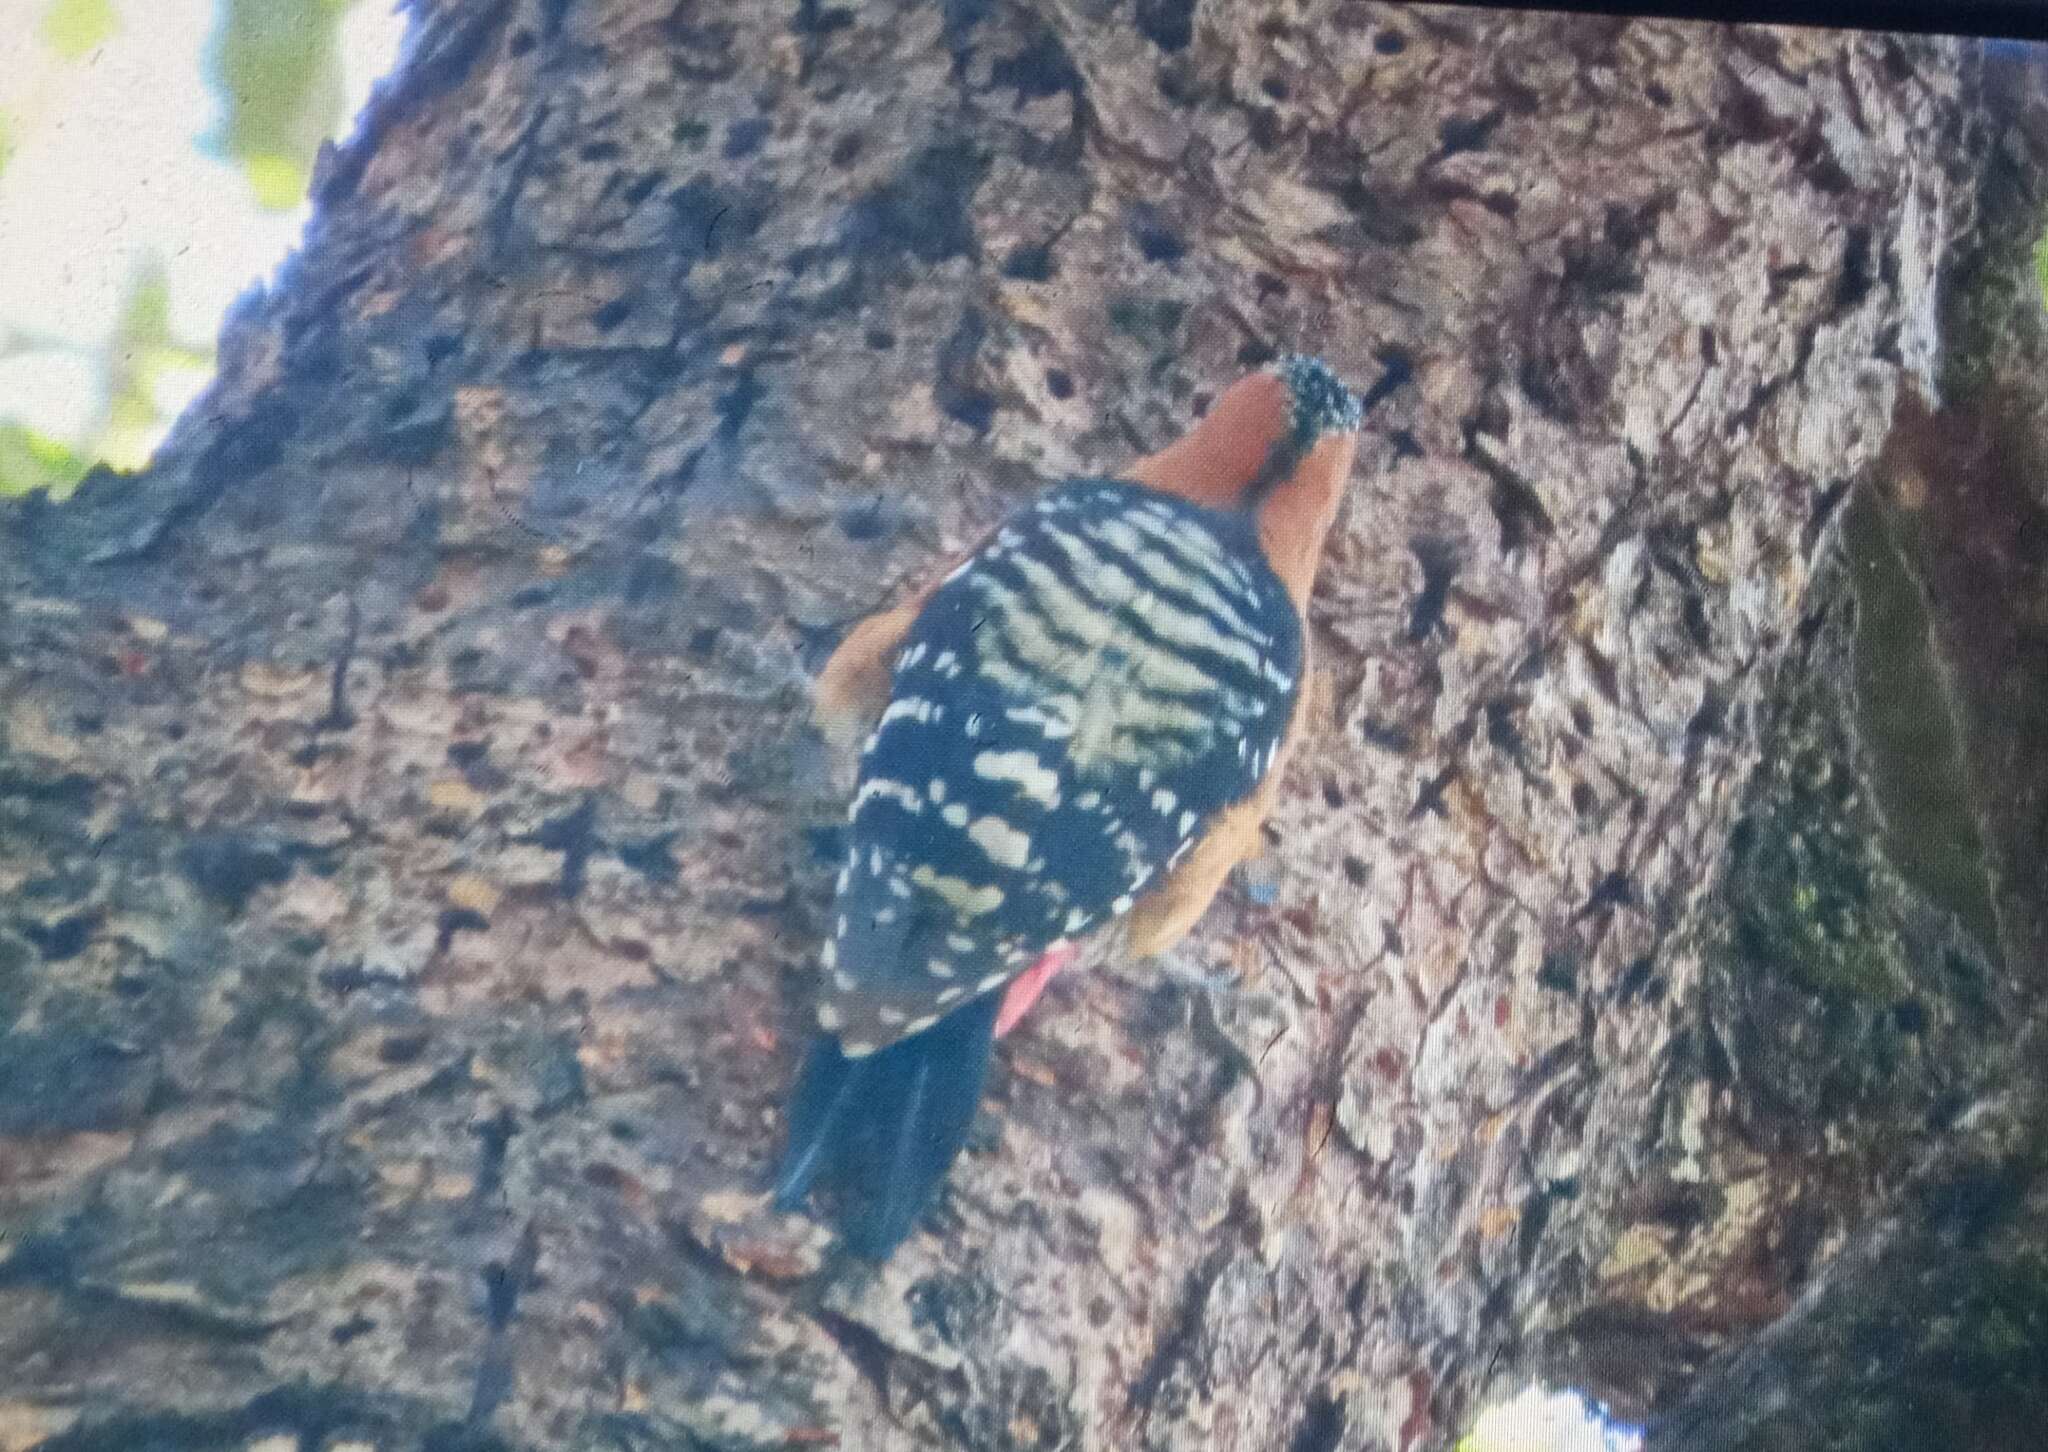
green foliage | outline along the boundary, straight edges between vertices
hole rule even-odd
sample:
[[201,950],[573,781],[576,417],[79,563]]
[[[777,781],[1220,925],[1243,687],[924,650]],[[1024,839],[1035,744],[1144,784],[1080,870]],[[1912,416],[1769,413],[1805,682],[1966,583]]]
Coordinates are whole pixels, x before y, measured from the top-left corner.
[[13,420],[0,420],[0,496],[16,496],[45,488],[55,500],[67,497],[93,465],[103,463],[125,471],[145,466],[165,418],[157,390],[176,372],[211,372],[212,353],[181,344],[171,332],[169,286],[160,264],[140,273],[130,289],[105,356],[106,402],[82,441],[75,446]]
[[241,165],[261,206],[271,210],[290,210],[303,201],[319,146],[341,119],[343,80],[339,47],[339,23],[352,0],[218,0],[218,18],[207,54],[208,79],[223,101],[223,121],[212,142]]
[[2048,307],[2048,232],[2044,232],[2036,241],[2032,250],[2032,256],[2035,278],[2041,292],[2044,307]]
[[[210,343],[197,337],[181,340],[171,335],[169,280],[160,268],[134,281],[115,329],[105,334],[97,306],[89,330],[0,319],[0,352],[21,369],[32,354],[61,359],[65,381],[28,398],[0,398],[0,495],[42,489],[63,498],[96,463],[127,471],[144,466],[166,423],[213,365]],[[206,145],[238,168],[259,208],[289,214],[304,202],[318,148],[339,129],[346,100],[342,21],[360,0],[175,0],[181,36],[209,26],[200,65],[219,102],[219,123]],[[173,0],[18,0],[40,62],[32,72],[39,80],[0,115],[0,185],[23,185],[23,168],[8,166],[15,154],[48,143],[43,132],[67,106],[66,90],[104,87],[108,70],[86,64],[101,52],[131,52],[146,43],[123,4],[173,7]],[[166,237],[158,250],[174,267],[186,251]],[[186,53],[161,57],[161,64],[190,67]],[[70,383],[81,363],[90,369],[90,378]],[[136,216],[150,214],[149,198],[143,197]],[[52,69],[45,55],[72,64]]]
[[160,263],[144,271],[134,283],[116,327],[109,367],[107,413],[93,450],[97,458],[119,469],[137,469],[146,464],[162,417],[156,390],[167,375],[179,370],[212,370],[212,353],[182,345],[172,334],[169,318],[170,288]]
[[90,460],[67,445],[13,421],[0,421],[0,497],[20,496],[44,488],[55,496],[67,495],[88,470]]
[[119,30],[119,19],[110,0],[51,0],[44,11],[38,30],[43,43],[63,60],[75,62],[83,59],[113,36]]

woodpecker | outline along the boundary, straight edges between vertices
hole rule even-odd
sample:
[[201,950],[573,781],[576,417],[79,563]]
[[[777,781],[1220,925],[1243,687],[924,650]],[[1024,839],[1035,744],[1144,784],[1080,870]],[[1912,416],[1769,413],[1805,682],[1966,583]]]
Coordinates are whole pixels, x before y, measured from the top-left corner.
[[1235,864],[1252,855],[1295,730],[1309,654],[1305,614],[1323,544],[1352,466],[1362,406],[1325,363],[1297,354],[1237,381],[1186,436],[1113,477],[1071,479],[1010,517],[942,577],[850,631],[819,677],[816,718],[827,737],[865,733],[811,1044],[792,1096],[774,1202],[794,1210],[821,1176],[840,1187],[842,1232],[856,1252],[881,1260],[904,1239],[960,1149],[981,1095],[993,1040],[1008,1030],[1084,937],[1117,930],[1132,957],[1165,950],[1197,921]]

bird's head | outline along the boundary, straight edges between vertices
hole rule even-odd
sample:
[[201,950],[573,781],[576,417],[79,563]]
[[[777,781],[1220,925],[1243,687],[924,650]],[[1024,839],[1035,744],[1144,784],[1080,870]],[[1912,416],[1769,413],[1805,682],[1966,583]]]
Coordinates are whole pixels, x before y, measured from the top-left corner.
[[1282,357],[1262,371],[1264,375],[1277,379],[1285,389],[1289,412],[1288,439],[1305,452],[1324,436],[1356,434],[1362,420],[1362,401],[1345,386],[1331,368],[1321,360],[1308,355],[1294,354]]
[[1139,483],[1213,508],[1255,512],[1266,554],[1299,606],[1305,604],[1322,546],[1353,463],[1363,406],[1325,362],[1297,353],[1283,357],[1231,385],[1187,434],[1161,451],[1137,461],[1125,474]]

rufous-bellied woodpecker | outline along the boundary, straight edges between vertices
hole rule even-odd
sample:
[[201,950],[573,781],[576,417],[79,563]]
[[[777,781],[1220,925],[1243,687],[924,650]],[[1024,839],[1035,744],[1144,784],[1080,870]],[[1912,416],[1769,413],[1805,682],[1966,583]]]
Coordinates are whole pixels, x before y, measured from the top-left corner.
[[1305,612],[1323,545],[1352,465],[1361,405],[1322,361],[1291,355],[1232,385],[1186,436],[1113,477],[1067,481],[1005,521],[948,573],[849,632],[818,681],[817,719],[828,736],[866,731],[811,1046],[793,1095],[775,1199],[793,1209],[821,1175],[839,1184],[846,1239],[867,1256],[885,1257],[906,1235],[962,1145],[980,1097],[994,1038],[1006,1032],[1084,936],[1116,929],[1134,957],[1163,951],[1199,919],[1234,865],[1252,854],[1294,736],[1308,663]]

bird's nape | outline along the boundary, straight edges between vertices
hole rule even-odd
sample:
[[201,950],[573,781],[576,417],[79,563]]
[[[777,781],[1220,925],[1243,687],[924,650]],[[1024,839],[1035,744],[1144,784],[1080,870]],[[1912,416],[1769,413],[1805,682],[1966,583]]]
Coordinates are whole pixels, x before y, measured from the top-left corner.
[[1212,402],[1204,416],[1185,435],[1158,452],[1135,461],[1122,475],[1149,487],[1214,509],[1255,511],[1295,479],[1303,463],[1325,440],[1356,433],[1362,419],[1362,403],[1325,362],[1305,354],[1288,354],[1235,382]]

